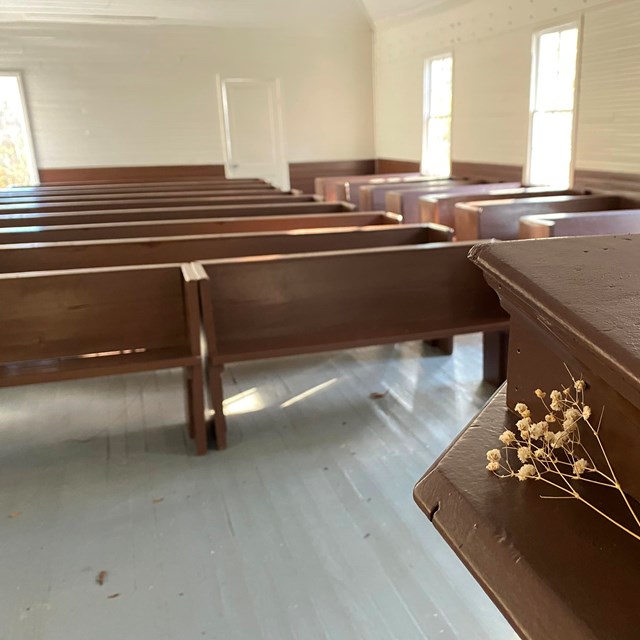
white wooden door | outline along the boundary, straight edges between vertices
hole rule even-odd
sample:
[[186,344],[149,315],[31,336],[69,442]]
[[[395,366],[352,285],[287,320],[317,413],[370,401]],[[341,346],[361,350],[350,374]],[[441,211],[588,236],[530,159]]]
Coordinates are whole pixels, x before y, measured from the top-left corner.
[[226,177],[231,178],[262,178],[282,189],[289,189],[289,168],[286,160],[280,99],[278,80],[237,79],[218,79],[218,83]]

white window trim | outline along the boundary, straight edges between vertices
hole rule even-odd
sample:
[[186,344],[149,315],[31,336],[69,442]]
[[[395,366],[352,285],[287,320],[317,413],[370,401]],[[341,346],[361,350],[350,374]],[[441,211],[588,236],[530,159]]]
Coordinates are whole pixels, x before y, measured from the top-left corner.
[[422,118],[422,137],[421,154],[420,171],[422,175],[427,175],[425,164],[425,153],[428,143],[428,135],[429,123],[431,119],[441,119],[445,116],[430,116],[431,94],[431,74],[430,69],[432,61],[450,57],[452,61],[452,92],[451,109],[449,117],[451,122],[450,143],[450,162],[449,175],[451,171],[451,164],[452,160],[451,155],[453,131],[453,113],[454,89],[453,84],[455,69],[455,61],[452,49],[429,57],[424,60],[423,69],[423,95]]
[[17,70],[0,70],[0,77],[16,77],[17,79],[21,102],[22,104],[26,131],[27,145],[29,153],[29,163],[31,172],[35,179],[33,184],[36,185],[40,184],[39,172],[32,133],[29,108],[24,89],[23,76],[22,72]]
[[[524,176],[524,184],[531,185],[531,168],[533,133],[533,122],[536,111],[535,106],[537,99],[537,88],[539,40],[545,34],[573,28],[577,28],[578,32],[575,75],[572,127],[572,132],[571,136],[572,144],[569,172],[569,187],[572,187],[574,182],[577,136],[578,105],[579,101],[582,54],[583,26],[583,14],[576,20],[556,25],[534,32],[532,38],[532,49],[531,64],[528,124],[528,137]],[[550,110],[545,113],[567,113],[567,110]]]

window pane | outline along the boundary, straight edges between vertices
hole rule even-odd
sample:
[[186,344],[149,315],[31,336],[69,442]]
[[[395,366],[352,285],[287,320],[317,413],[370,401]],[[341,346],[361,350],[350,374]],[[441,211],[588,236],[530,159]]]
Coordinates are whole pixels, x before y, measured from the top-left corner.
[[563,31],[548,33],[539,36],[538,49],[535,109],[544,111],[557,110],[571,110],[573,107],[578,34],[577,28],[571,28]]
[[430,67],[430,103],[429,116],[447,116],[451,114],[452,91],[452,57],[432,60]]
[[31,154],[24,109],[21,97],[19,82],[17,76],[0,76],[0,187],[27,185],[38,183],[34,160]]
[[443,117],[441,118],[432,118],[428,119],[426,146],[425,152],[423,156],[422,171],[429,175],[448,177],[450,173],[450,143],[451,121],[451,117]]
[[530,171],[530,183],[534,185],[550,185],[560,187],[568,187],[570,183],[570,171],[572,152],[572,131],[573,113],[569,111],[556,113],[534,113],[532,124]]

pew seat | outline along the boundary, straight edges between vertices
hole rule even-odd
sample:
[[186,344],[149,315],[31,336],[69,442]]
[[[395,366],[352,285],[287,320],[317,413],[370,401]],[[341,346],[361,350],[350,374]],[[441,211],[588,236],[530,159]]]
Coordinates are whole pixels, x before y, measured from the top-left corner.
[[207,447],[203,386],[197,277],[189,264],[169,266],[50,272],[0,276],[0,380],[0,387],[5,387],[173,368],[184,368],[190,434],[195,437],[197,454],[205,454]]
[[527,215],[603,210],[630,209],[639,207],[640,200],[634,200],[630,198],[612,195],[570,195],[515,199],[511,200],[485,201],[459,203],[455,205],[454,226],[457,239],[466,240],[495,238],[502,240],[518,239],[520,219]]
[[[222,370],[226,364],[248,360],[318,352],[413,340],[436,340],[469,332],[484,332],[489,335],[506,330],[509,318],[500,307],[497,297],[466,257],[471,245],[464,243],[435,242],[412,246],[379,248],[209,261],[204,261],[199,265],[202,315],[208,347],[207,371],[215,417],[214,424],[217,446],[222,449],[226,444],[226,423],[223,407]],[[493,363],[485,362],[485,370],[494,371]],[[500,358],[502,354],[486,351],[491,357]]]
[[640,209],[591,212],[568,213],[527,216],[521,218],[519,235],[521,239],[559,237],[564,236],[578,236],[640,233]]

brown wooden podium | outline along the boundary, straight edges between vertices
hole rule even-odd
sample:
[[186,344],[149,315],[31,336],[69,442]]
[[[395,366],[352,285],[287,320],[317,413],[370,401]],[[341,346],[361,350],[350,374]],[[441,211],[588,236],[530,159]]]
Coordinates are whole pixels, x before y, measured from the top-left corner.
[[[474,248],[470,255],[499,295],[504,308],[511,313],[511,324],[507,381],[477,417],[416,485],[414,499],[522,637],[534,639],[584,639],[628,640],[640,638],[640,543],[575,500],[542,500],[539,495],[550,492],[540,483],[497,478],[484,469],[486,450],[499,446],[498,435],[507,428],[515,431],[516,416],[507,408],[524,401],[534,410],[533,418],[542,419],[544,412],[533,393],[536,388],[555,389],[570,381],[564,364],[587,381],[586,401],[596,410],[605,409],[600,432],[619,479],[631,498],[640,499],[640,250],[640,236],[607,236],[491,243]],[[584,484],[580,491],[609,513],[630,525],[630,519],[612,489]]]

